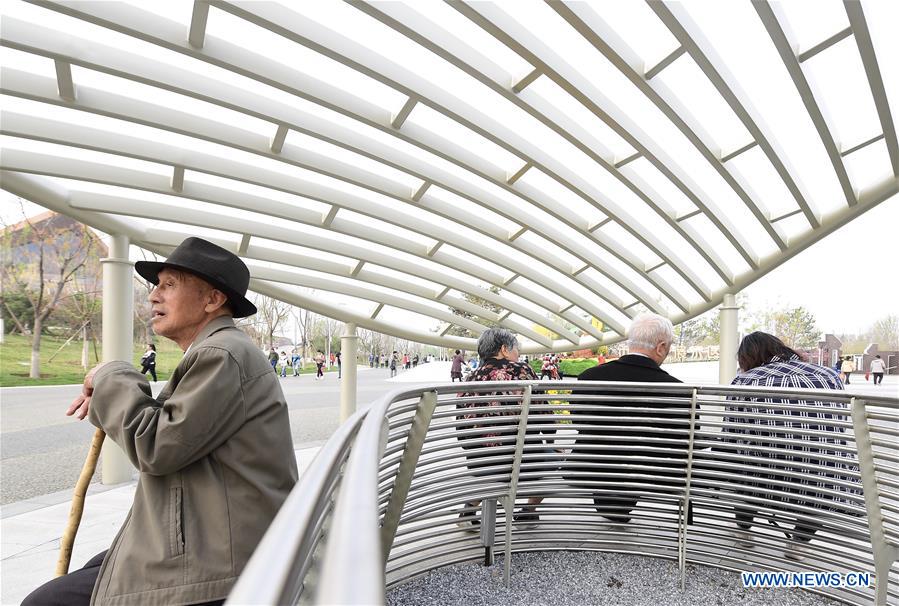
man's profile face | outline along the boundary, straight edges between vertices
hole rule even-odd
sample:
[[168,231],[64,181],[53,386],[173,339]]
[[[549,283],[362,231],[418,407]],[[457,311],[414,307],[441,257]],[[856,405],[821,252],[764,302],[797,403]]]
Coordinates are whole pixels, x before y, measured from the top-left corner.
[[210,288],[206,283],[193,275],[165,268],[158,273],[159,283],[149,295],[152,310],[151,325],[156,334],[174,340],[180,344],[181,340],[193,338],[206,317],[205,309]]

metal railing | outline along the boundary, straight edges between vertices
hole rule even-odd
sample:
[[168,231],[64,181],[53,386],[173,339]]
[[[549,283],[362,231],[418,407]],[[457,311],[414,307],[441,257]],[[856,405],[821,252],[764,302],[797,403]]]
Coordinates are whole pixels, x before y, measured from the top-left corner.
[[[504,551],[504,583],[512,582],[510,564],[514,551],[591,550],[640,554],[678,560],[682,588],[689,562],[732,570],[810,570],[871,573],[875,587],[815,589],[852,604],[899,602],[896,560],[899,549],[899,398],[857,397],[844,392],[666,384],[552,381],[448,384],[393,391],[349,419],[324,446],[282,508],[232,592],[229,603],[383,604],[386,590],[433,569],[453,563],[494,560],[494,549]],[[542,497],[537,525],[508,522],[526,497]],[[457,525],[461,511],[479,511],[480,529],[476,534]],[[752,526],[743,533],[736,523],[735,514],[752,517]]]

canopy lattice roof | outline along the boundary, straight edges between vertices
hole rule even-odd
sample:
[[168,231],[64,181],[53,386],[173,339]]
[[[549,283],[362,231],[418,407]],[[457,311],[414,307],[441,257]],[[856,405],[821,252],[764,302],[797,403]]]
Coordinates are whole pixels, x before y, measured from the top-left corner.
[[[804,3],[616,2],[302,2],[7,2],[2,3],[2,186],[7,190],[164,256],[188,234],[200,235],[238,252],[252,269],[252,289],[345,321],[422,342],[471,348],[472,340],[446,334],[454,325],[481,333],[480,318],[506,326],[525,337],[524,351],[577,349],[620,340],[631,316],[646,308],[679,322],[700,314],[899,190],[899,151],[895,125],[899,96],[899,10],[888,0]],[[322,293],[336,293],[351,305],[332,305]]]

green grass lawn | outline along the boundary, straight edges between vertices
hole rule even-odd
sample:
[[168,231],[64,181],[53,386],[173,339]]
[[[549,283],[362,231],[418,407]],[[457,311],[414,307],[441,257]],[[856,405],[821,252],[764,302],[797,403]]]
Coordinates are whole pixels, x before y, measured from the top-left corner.
[[[83,380],[86,371],[81,367],[82,343],[80,339],[74,339],[54,356],[53,361],[47,361],[64,343],[66,339],[44,336],[41,342],[41,379],[32,379],[28,377],[30,366],[31,344],[30,338],[19,335],[6,335],[4,343],[0,344],[0,387],[39,385],[80,384]],[[180,349],[174,342],[161,338],[156,342],[157,352],[157,374],[160,381],[167,380],[183,355]],[[139,368],[139,361],[145,350],[145,344],[136,343],[131,362]],[[316,369],[314,364],[309,363],[301,370],[302,374],[314,373]],[[94,352],[91,346],[89,358],[89,369],[95,364]],[[102,360],[101,346],[98,342],[97,353]],[[288,368],[288,375],[294,374],[292,368]]]
[[[53,361],[47,361],[63,344],[66,339],[44,336],[41,342],[41,379],[32,379],[28,377],[30,367],[31,339],[20,335],[6,335],[4,343],[0,344],[0,386],[76,384],[83,381],[85,371],[81,365],[82,343],[80,339],[74,339],[54,356]],[[175,343],[161,338],[157,344],[157,374],[160,380],[166,380],[181,359],[182,353]],[[139,360],[145,350],[145,345],[135,344],[132,360],[135,366],[139,366]],[[94,351],[92,347],[89,351],[89,368],[95,364]],[[102,359],[101,345],[97,343],[97,354]]]

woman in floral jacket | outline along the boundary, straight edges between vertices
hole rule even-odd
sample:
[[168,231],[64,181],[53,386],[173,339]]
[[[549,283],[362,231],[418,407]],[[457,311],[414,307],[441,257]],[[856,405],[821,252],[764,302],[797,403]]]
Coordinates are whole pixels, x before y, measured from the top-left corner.
[[[485,469],[498,464],[483,459],[499,454],[496,449],[511,449],[506,463],[511,467],[517,432],[517,420],[502,421],[498,418],[508,416],[518,417],[519,411],[517,406],[521,400],[515,399],[474,400],[458,404],[456,408],[472,410],[457,415],[457,420],[474,421],[462,423],[456,427],[460,430],[480,429],[477,435],[458,435],[459,440],[481,439],[477,444],[463,444],[468,462],[468,468],[477,476],[485,476],[494,473]],[[516,336],[506,329],[492,328],[482,334],[478,342],[478,354],[483,363],[471,375],[470,381],[512,381],[537,380],[536,374],[528,364],[519,361],[519,348]],[[531,497],[526,508],[515,515],[515,522],[523,526],[535,524],[540,519],[534,507],[541,502],[544,497]],[[474,510],[481,501],[468,502],[460,514],[459,526],[476,531],[480,525]],[[489,393],[480,392],[462,393],[459,397],[486,397],[519,396],[522,390],[509,390]],[[527,432],[530,436],[555,433],[551,427],[534,428],[533,420]],[[528,438],[527,444],[543,444],[543,438]],[[550,411],[542,410],[531,413],[553,415]]]

